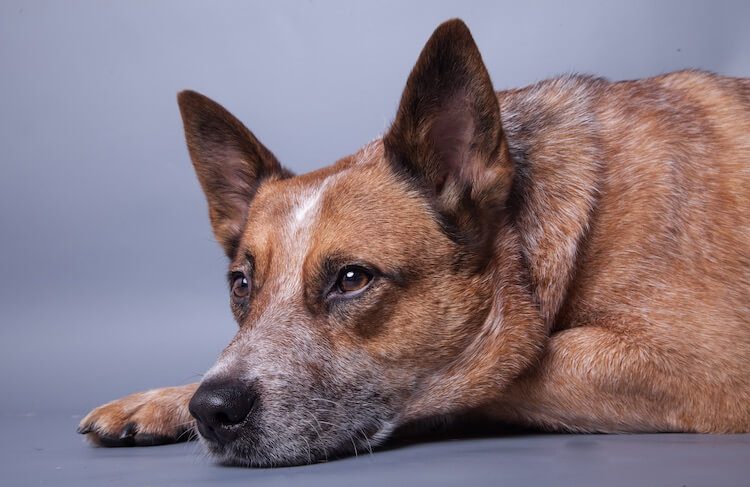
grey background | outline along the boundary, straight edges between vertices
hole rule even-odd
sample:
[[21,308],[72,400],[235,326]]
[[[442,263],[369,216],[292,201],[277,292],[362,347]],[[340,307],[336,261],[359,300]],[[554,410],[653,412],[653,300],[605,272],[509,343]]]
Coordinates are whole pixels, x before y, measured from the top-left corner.
[[[440,22],[458,15],[471,27],[497,89],[516,87],[564,72],[588,72],[616,79],[642,77],[691,66],[736,76],[750,76],[750,3],[743,1],[497,2],[437,1],[304,2],[94,1],[3,1],[0,5],[0,367],[0,416],[15,436],[2,435],[1,466],[25,472],[36,463],[22,452],[44,447],[45,431],[55,431],[70,460],[81,466],[110,453],[86,448],[72,432],[79,416],[100,403],[137,390],[196,381],[235,332],[224,283],[225,261],[211,234],[203,198],[188,159],[175,100],[176,91],[189,87],[211,96],[237,115],[290,169],[303,172],[335,161],[385,130],[393,116],[405,79],[427,37]],[[117,453],[137,465],[142,453]]]

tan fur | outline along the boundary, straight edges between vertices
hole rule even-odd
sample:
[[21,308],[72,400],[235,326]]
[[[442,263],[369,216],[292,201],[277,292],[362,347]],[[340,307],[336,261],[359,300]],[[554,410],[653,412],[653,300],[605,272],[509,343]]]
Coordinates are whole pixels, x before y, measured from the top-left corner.
[[[508,401],[515,417],[550,427],[589,431],[663,431],[740,432],[750,430],[750,300],[750,81],[729,79],[702,72],[686,71],[644,80],[610,84],[601,80],[557,79],[517,93],[501,94],[501,104],[511,107],[533,95],[537,109],[554,111],[569,102],[578,107],[557,113],[574,121],[582,103],[575,100],[582,84],[586,87],[586,116],[596,119],[596,132],[569,127],[564,136],[538,130],[527,143],[545,149],[535,154],[537,182],[564,181],[574,191],[584,193],[594,187],[587,218],[540,218],[531,207],[524,227],[533,231],[536,222],[557,227],[539,229],[540,236],[524,249],[540,282],[553,283],[540,303],[544,315],[556,317],[553,334],[540,365],[518,382]],[[580,232],[568,284],[554,264],[550,273],[543,272],[561,239],[554,236]],[[557,202],[547,194],[535,202],[540,208],[566,205],[575,199]],[[598,147],[591,157],[559,157],[593,145]],[[562,148],[542,144],[541,140],[568,141]],[[587,222],[588,228],[578,230],[575,220]],[[559,295],[568,298],[558,309]],[[598,140],[585,143],[594,134]]]
[[109,446],[110,442],[122,442],[126,444],[158,444],[191,439],[193,426],[193,421],[186,406],[199,384],[190,384],[184,386],[163,388],[132,394],[123,398],[103,405],[93,410],[82,419],[80,431],[86,434],[93,443],[102,446]]
[[[252,443],[264,447],[210,445],[221,458],[246,464],[272,465],[307,462],[330,451],[345,451],[349,439],[332,428],[309,426],[306,417],[323,418],[360,429],[368,441],[382,441],[396,426],[436,416],[470,411],[554,430],[614,432],[748,432],[750,423],[750,82],[692,70],[617,84],[592,77],[565,76],[496,95],[468,29],[458,20],[440,26],[425,48],[408,81],[395,122],[386,135],[327,168],[293,178],[239,122],[216,103],[189,91],[179,97],[192,157],[207,196],[214,230],[231,260],[230,270],[252,280],[251,297],[232,306],[241,329],[204,380],[233,377],[260,382],[265,409]],[[152,434],[171,435],[186,417],[186,400],[194,385],[126,398],[93,411],[81,424],[93,437],[117,435],[127,421]],[[377,276],[357,299],[331,299],[323,292],[330,272],[350,263],[371,266]],[[315,401],[334,403],[333,409],[321,409]],[[301,444],[312,427],[318,435]]]

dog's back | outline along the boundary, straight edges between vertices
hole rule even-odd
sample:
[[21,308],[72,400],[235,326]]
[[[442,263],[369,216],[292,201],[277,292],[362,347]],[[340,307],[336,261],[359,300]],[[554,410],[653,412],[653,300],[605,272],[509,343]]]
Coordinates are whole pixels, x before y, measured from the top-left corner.
[[[517,208],[523,245],[544,318],[554,330],[591,325],[613,327],[665,354],[648,358],[668,371],[674,371],[675,385],[664,387],[674,394],[691,386],[713,391],[707,396],[746,411],[750,381],[746,356],[750,345],[750,142],[750,80],[727,78],[700,71],[683,71],[648,79],[613,83],[597,78],[572,76],[549,80],[521,90],[499,93],[503,123],[520,176],[513,190],[524,206]],[[600,361],[617,368],[617,356]],[[684,397],[701,397],[685,391]]]

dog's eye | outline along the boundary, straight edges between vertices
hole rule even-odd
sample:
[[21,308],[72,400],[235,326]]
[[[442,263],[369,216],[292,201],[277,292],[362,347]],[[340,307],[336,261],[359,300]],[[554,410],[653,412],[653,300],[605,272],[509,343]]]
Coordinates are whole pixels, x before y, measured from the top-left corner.
[[233,281],[232,286],[231,292],[233,300],[237,301],[241,301],[245,299],[249,296],[250,290],[249,282],[246,276],[242,275],[236,275]]
[[364,289],[371,281],[373,276],[370,272],[363,268],[358,266],[347,266],[340,270],[336,285],[336,290],[342,295],[353,294]]

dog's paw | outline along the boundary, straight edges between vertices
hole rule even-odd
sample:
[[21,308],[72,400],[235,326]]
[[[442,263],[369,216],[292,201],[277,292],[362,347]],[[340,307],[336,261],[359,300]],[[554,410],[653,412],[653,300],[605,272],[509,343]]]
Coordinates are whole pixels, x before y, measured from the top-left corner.
[[186,441],[194,437],[194,422],[188,411],[188,403],[195,390],[194,385],[187,386],[163,388],[129,395],[96,408],[83,418],[78,427],[78,432],[85,435],[95,445],[108,447],[129,446],[149,446]]

